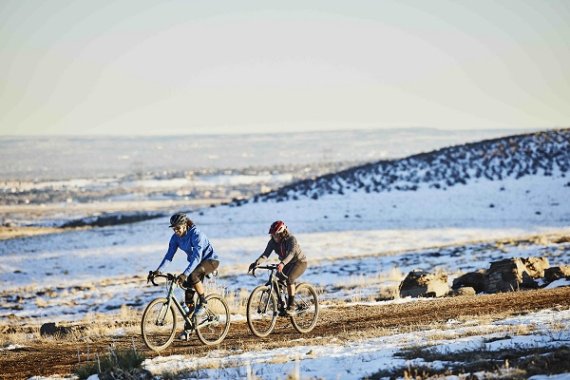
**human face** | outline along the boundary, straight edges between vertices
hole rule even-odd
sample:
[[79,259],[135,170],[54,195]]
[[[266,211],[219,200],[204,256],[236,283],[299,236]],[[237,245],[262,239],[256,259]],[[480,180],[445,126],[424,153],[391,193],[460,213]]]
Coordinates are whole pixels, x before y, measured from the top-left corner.
[[184,236],[187,231],[187,227],[185,224],[181,224],[172,228],[175,234],[180,237]]
[[271,234],[272,237],[275,242],[278,243],[281,241],[281,234]]

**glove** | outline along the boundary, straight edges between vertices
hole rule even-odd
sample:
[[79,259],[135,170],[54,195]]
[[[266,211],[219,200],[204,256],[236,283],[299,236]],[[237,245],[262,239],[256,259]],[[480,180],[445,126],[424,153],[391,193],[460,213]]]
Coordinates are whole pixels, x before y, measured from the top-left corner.
[[281,261],[277,266],[277,270],[280,274],[282,272],[284,265]]
[[154,278],[156,276],[161,273],[157,270],[153,271],[149,271],[147,278],[147,283],[152,281]]
[[181,275],[177,276],[176,281],[179,285],[183,285],[187,278],[188,277],[184,274],[179,274]]
[[257,262],[254,262],[250,264],[248,271],[248,273],[253,271],[258,265]]

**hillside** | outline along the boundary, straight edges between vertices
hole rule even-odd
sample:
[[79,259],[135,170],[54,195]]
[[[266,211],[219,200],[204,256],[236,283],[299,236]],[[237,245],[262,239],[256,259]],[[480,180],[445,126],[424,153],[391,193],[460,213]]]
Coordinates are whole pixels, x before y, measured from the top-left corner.
[[[258,195],[249,200],[235,201],[236,205],[253,202],[296,200],[304,198],[317,199],[330,194],[344,194],[348,192],[388,192],[396,190],[415,191],[421,188],[432,188],[445,190],[450,187],[467,184],[483,179],[498,181],[508,178],[518,179],[523,177],[536,175],[565,177],[570,168],[570,128],[518,135],[449,147],[396,160],[384,160],[347,169],[343,171],[297,182],[267,193]],[[570,180],[564,185],[570,187]]]

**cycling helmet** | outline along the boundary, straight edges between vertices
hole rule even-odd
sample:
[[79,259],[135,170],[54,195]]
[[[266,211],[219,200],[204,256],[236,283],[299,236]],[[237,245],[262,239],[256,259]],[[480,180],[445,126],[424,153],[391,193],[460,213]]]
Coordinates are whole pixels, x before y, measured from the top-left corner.
[[186,215],[187,214],[181,213],[180,212],[171,216],[170,221],[170,228],[183,224],[187,223],[188,219]]
[[283,221],[280,220],[273,222],[269,230],[269,234],[279,234],[287,230],[287,227]]

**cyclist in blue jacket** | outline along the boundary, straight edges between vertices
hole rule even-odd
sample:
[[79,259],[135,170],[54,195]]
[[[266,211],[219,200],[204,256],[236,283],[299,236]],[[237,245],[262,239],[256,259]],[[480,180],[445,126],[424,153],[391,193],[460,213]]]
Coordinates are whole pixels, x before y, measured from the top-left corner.
[[191,310],[193,307],[194,289],[199,297],[199,303],[194,311],[197,316],[204,314],[204,310],[203,306],[207,303],[202,282],[205,276],[215,271],[219,265],[219,261],[218,256],[206,235],[199,230],[192,221],[183,213],[176,213],[170,219],[170,227],[175,231],[170,240],[168,250],[158,268],[154,273],[160,273],[171,262],[175,254],[179,248],[187,254],[188,267],[177,277],[177,282],[186,288],[185,297],[185,302]]

